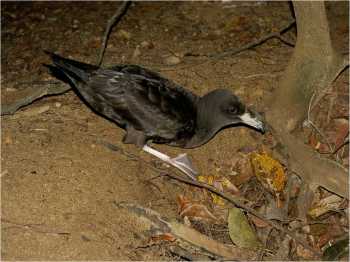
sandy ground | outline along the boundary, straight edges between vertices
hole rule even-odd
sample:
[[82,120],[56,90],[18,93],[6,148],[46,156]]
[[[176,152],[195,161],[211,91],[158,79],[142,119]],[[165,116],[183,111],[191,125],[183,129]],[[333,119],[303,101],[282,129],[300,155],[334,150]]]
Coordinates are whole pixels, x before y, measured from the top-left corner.
[[[192,195],[199,199],[205,198],[201,192],[158,174],[142,162],[133,160],[100,144],[101,139],[117,145],[147,161],[155,161],[152,157],[140,151],[133,145],[123,145],[121,140],[125,132],[105,119],[94,114],[76,95],[72,90],[62,95],[44,98],[21,110],[14,115],[2,117],[1,180],[1,203],[2,229],[1,254],[3,259],[12,260],[162,260],[179,259],[164,244],[141,248],[148,241],[144,236],[144,225],[129,213],[115,207],[114,202],[126,201],[154,209],[166,217],[178,217],[176,198],[179,194]],[[241,46],[287,24],[291,17],[288,2],[260,3],[251,2],[235,3],[223,2],[209,3],[205,2],[157,3],[138,2],[132,5],[126,16],[111,34],[105,57],[104,64],[130,63],[144,65],[161,73],[198,94],[203,94],[216,88],[227,88],[235,92],[246,103],[262,113],[268,107],[265,103],[275,88],[293,50],[277,40],[271,40],[255,49],[198,65],[209,58],[187,56],[196,53],[219,53],[228,49]],[[2,102],[8,101],[35,81],[53,80],[41,63],[50,62],[41,50],[46,49],[79,60],[92,63],[97,61],[101,37],[107,21],[119,5],[113,2],[65,3],[49,2],[14,3],[2,2],[2,76],[1,80]],[[264,144],[264,137],[253,130],[241,127],[222,130],[210,143],[197,149],[186,150],[162,146],[155,147],[173,156],[182,152],[188,153],[201,174],[228,173],[232,168],[232,160],[239,149],[248,147],[257,148]],[[169,65],[167,58],[176,54],[182,63],[175,65]]]

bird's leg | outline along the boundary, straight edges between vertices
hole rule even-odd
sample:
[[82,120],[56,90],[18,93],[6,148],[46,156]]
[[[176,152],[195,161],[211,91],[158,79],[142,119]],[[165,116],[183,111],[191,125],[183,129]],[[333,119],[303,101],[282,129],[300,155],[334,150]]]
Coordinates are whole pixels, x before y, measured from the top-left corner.
[[146,152],[147,152],[169,164],[179,169],[180,170],[192,179],[197,181],[196,177],[198,173],[194,168],[192,164],[190,159],[188,158],[186,154],[181,154],[175,158],[171,158],[167,155],[154,149],[154,148],[150,147],[146,144],[147,145],[144,145],[142,149]]

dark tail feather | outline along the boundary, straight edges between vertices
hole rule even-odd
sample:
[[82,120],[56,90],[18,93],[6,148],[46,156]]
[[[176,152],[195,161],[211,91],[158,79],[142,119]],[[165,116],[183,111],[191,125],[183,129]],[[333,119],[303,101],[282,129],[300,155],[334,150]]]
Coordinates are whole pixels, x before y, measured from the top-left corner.
[[51,74],[51,75],[60,80],[66,83],[71,83],[71,80],[67,77],[65,73],[61,72],[63,71],[57,67],[53,65],[45,64],[43,64],[44,66],[48,68]]
[[98,66],[96,66],[64,58],[60,56],[48,51],[43,51],[50,56],[55,66],[51,65],[46,65],[54,76],[66,82],[68,79],[74,83],[77,81],[87,82],[89,76],[91,72],[98,69]]

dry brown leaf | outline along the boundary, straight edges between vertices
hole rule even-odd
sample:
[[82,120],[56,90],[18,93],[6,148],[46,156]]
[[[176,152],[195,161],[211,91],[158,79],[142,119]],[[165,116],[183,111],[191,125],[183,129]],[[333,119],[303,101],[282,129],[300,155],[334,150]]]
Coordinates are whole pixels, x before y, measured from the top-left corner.
[[[239,189],[229,180],[225,177],[217,175],[208,175],[206,176],[198,176],[198,181],[208,184],[213,186],[222,192],[226,191],[236,195],[239,194]],[[225,206],[225,200],[221,197],[213,193],[210,193],[211,196],[214,204],[223,206],[224,204]]]
[[252,215],[248,215],[249,217],[256,227],[260,228],[264,228],[270,225],[265,221],[257,217]]
[[319,141],[317,139],[315,134],[313,133],[311,133],[309,137],[309,143],[311,147],[316,149],[318,144],[319,144]]
[[155,235],[151,237],[151,240],[154,242],[165,241],[172,242],[176,240],[176,237],[173,235],[169,233],[165,233],[163,234]]
[[334,121],[334,125],[336,130],[335,141],[336,148],[343,144],[345,139],[347,136],[349,132],[349,121],[346,119],[335,119]]
[[207,207],[202,204],[194,202],[192,202],[183,196],[179,195],[181,196],[178,196],[179,210],[179,215],[182,217],[187,217],[195,220],[216,221],[217,219],[208,209]]
[[319,201],[316,206],[310,209],[308,213],[312,218],[316,218],[330,211],[334,210],[338,210],[344,199],[336,195],[331,195]]
[[245,156],[239,159],[236,163],[235,168],[238,174],[239,175],[232,176],[232,181],[233,179],[234,184],[238,186],[245,183],[249,181],[254,174],[251,163],[250,164],[250,159],[245,154]]
[[316,259],[315,255],[310,251],[311,250],[306,249],[300,245],[297,245],[296,252],[298,256],[306,260],[309,260]]

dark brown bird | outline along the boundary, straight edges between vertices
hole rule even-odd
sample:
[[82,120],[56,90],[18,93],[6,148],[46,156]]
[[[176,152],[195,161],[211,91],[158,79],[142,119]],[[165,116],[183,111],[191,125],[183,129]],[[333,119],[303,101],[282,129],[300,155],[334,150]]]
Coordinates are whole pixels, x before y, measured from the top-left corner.
[[52,74],[63,81],[69,81],[87,103],[97,112],[108,118],[127,131],[122,142],[135,144],[150,153],[175,166],[193,178],[196,173],[185,154],[173,159],[147,145],[148,141],[186,148],[192,148],[200,146],[209,141],[221,129],[229,126],[243,124],[253,127],[261,132],[265,131],[264,124],[259,115],[251,111],[234,95],[227,89],[218,89],[200,97],[154,72],[136,65],[118,65],[108,68],[100,68],[96,66],[67,59],[53,53],[48,52],[54,65],[47,65],[50,69]]

